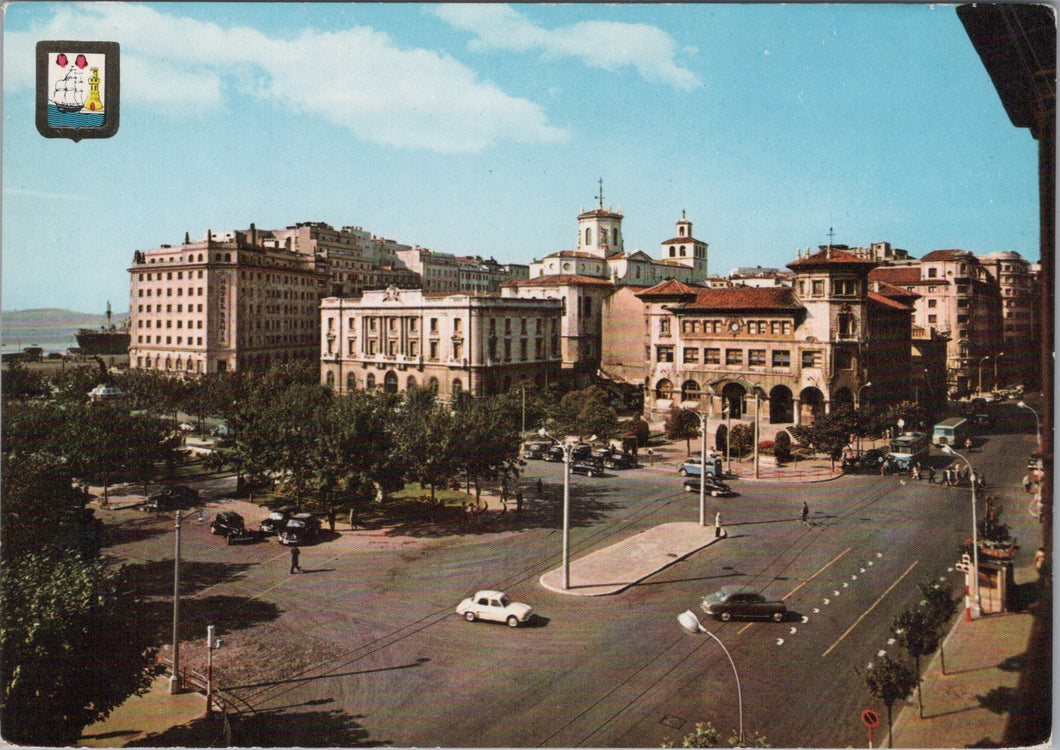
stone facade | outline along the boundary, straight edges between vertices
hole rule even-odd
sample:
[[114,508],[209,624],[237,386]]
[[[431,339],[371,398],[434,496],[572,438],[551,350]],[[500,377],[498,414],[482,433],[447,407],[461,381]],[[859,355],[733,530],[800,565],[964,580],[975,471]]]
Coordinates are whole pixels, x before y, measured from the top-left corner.
[[364,388],[382,388],[389,392],[405,391],[412,385],[435,387],[442,399],[450,399],[465,391],[477,396],[506,392],[520,382],[542,386],[559,379],[561,358],[560,333],[562,302],[558,300],[522,299],[497,295],[443,294],[393,289],[366,292],[358,298],[326,298],[320,306],[321,383],[341,393]]

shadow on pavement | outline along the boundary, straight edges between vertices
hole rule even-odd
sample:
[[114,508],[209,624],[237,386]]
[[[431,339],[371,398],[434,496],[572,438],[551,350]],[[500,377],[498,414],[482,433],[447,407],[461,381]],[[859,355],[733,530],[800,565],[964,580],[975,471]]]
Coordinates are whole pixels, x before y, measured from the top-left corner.
[[368,731],[357,721],[364,716],[351,716],[337,710],[325,711],[292,712],[268,711],[230,716],[231,737],[229,742],[220,716],[204,717],[188,724],[146,736],[126,745],[130,747],[210,747],[227,745],[237,747],[371,747],[393,744],[386,741],[370,741]]

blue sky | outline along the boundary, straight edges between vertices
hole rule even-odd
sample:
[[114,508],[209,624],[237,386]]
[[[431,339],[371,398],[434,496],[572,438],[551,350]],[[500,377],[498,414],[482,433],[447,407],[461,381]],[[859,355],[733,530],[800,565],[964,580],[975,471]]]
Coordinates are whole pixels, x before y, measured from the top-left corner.
[[[656,257],[684,209],[708,251],[712,274],[747,265],[784,266],[803,248],[824,244],[834,226],[835,242],[858,246],[885,240],[918,256],[940,248],[961,248],[980,254],[1011,249],[1038,260],[1037,146],[1027,130],[1012,127],[952,5],[539,5],[13,3],[4,16],[2,309],[53,307],[99,312],[110,299],[116,312],[128,309],[128,267],[134,251],[222,230],[278,227],[308,220],[357,226],[408,244],[523,263],[576,245],[576,214],[593,203],[602,177],[605,203],[624,212],[624,241]],[[34,48],[38,39],[117,41],[121,46],[121,123],[116,137],[105,140],[44,139],[34,125]]]

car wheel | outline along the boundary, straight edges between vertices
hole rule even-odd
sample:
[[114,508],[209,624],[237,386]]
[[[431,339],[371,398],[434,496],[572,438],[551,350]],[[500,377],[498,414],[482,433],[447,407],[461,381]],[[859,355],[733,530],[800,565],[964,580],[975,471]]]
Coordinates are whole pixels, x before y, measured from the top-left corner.
[[679,475],[683,477],[688,475],[688,472],[684,469],[683,468],[678,471]]
[[509,627],[514,628],[518,627],[519,623],[518,618],[512,615],[507,618],[507,623]]
[[464,614],[465,619],[469,622],[475,622],[477,618],[473,611],[469,611]]
[[775,614],[774,612],[772,619],[776,622],[782,622],[784,618],[784,613],[780,612],[776,612]]
[[725,622],[730,621],[732,616],[730,612],[724,611],[719,615],[719,619]]

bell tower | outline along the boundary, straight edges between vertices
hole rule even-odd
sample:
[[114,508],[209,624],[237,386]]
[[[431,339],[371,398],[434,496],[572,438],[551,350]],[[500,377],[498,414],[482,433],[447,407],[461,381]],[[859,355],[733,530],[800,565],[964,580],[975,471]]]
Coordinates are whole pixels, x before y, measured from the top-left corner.
[[621,227],[623,216],[620,209],[616,212],[610,208],[604,210],[602,178],[599,180],[598,207],[588,211],[582,210],[578,217],[579,227],[578,251],[603,258],[625,251]]

